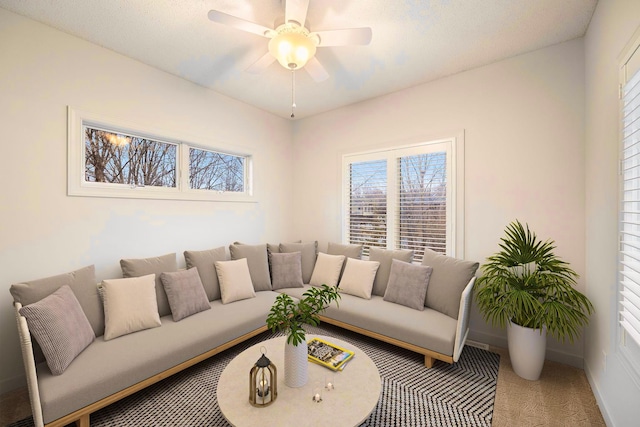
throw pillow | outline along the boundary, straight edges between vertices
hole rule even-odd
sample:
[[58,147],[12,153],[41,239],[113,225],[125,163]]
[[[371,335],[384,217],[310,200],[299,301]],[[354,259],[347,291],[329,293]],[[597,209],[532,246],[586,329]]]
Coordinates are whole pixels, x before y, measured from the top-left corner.
[[301,252],[302,274],[303,283],[309,283],[314,269],[318,251],[317,250],[317,241],[306,243],[294,243],[280,244],[279,248],[279,252],[282,253]]
[[228,260],[225,246],[209,250],[197,251],[185,251],[184,254],[187,269],[197,267],[202,284],[206,292],[209,301],[219,300],[221,296],[219,283],[215,267],[215,262]]
[[340,292],[349,294],[366,299],[371,299],[372,288],[375,276],[380,264],[378,261],[364,261],[351,258],[347,258],[345,268],[339,286]]
[[156,297],[159,314],[161,316],[169,315],[171,312],[167,297],[160,279],[161,272],[173,272],[177,271],[176,253],[161,256],[141,259],[121,259],[120,261],[123,277],[126,278],[138,277],[153,274],[155,275],[155,287]]
[[199,312],[211,309],[207,295],[205,291],[198,272],[198,269],[195,267],[190,269],[169,273],[162,273],[161,278],[168,300],[170,306],[173,319],[176,322],[186,317],[190,316]]
[[320,252],[318,255],[311,279],[310,280],[309,284],[313,286],[320,286],[324,284],[331,286],[337,286],[345,256],[343,255],[331,255]]
[[424,311],[424,302],[429,282],[433,269],[430,267],[419,265],[415,265],[395,259],[393,259],[387,288],[383,298],[386,301],[403,305],[420,311]]
[[250,273],[247,259],[241,258],[242,259],[227,261],[217,261],[215,264],[221,291],[221,302],[225,304],[239,300],[256,297],[256,296]]
[[64,285],[48,296],[39,301],[21,308],[20,314],[25,317],[30,331],[42,349],[48,365],[53,375],[61,375],[70,364],[95,338],[95,334],[76,297],[68,285]]
[[255,291],[272,290],[268,261],[266,244],[250,245],[235,243],[229,246],[232,261],[233,260],[238,260],[243,258],[247,259],[248,266],[253,286]]
[[139,277],[103,280],[101,286],[105,315],[105,332],[104,337],[105,341],[124,335],[146,329],[161,326],[156,297],[155,274],[151,274]]
[[95,275],[95,267],[92,265],[68,273],[22,283],[11,285],[10,291],[15,301],[20,303],[24,306],[34,303],[41,300],[51,294],[64,285],[68,285],[72,290],[84,312],[96,336],[101,336],[104,332],[104,315],[102,302],[98,294],[97,285],[97,281]]
[[272,282],[273,290],[285,288],[299,288],[303,287],[302,265],[301,264],[302,257],[300,252],[295,252],[291,253],[271,253]]
[[479,262],[474,262],[462,260],[443,255],[429,249],[425,249],[422,265],[427,266],[431,266],[433,270],[426,296],[425,305],[441,312],[453,318],[458,318],[460,300],[462,292],[474,275],[479,265]]
[[395,259],[409,263],[413,262],[414,250],[392,250],[370,247],[369,250],[369,260],[381,262],[374,281],[372,295],[384,296],[386,291],[388,281],[391,269],[392,261]]

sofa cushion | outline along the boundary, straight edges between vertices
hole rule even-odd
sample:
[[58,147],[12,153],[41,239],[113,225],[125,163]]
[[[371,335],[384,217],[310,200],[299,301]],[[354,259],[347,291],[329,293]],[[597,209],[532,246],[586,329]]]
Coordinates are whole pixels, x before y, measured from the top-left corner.
[[285,244],[281,243],[279,247],[279,253],[301,252],[302,278],[304,283],[309,283],[314,269],[317,256],[317,241],[304,243],[287,243]]
[[161,279],[170,305],[172,317],[174,321],[179,321],[189,316],[205,310],[211,309],[207,295],[205,291],[198,272],[198,269],[195,267],[190,269],[169,273],[161,273]]
[[336,286],[339,280],[340,274],[345,257],[344,255],[331,255],[320,252],[318,255],[312,276],[310,282],[311,285],[316,286],[321,286],[324,284],[331,287]]
[[121,259],[120,262],[122,273],[124,278],[138,277],[153,274],[155,275],[155,288],[158,311],[160,316],[168,315],[171,313],[169,303],[160,278],[161,273],[166,272],[173,272],[177,271],[176,253],[172,253],[161,256],[139,259]]
[[246,257],[241,259],[228,261],[217,261],[215,265],[220,284],[221,294],[221,300],[223,304],[226,304],[243,299],[252,298],[256,296],[249,269],[248,263]]
[[454,258],[441,254],[429,249],[425,249],[422,265],[432,267],[433,271],[430,278],[426,296],[425,305],[441,312],[455,319],[458,319],[459,305],[462,292],[474,275],[479,265],[479,263]]
[[340,292],[349,294],[366,299],[370,299],[373,285],[374,278],[379,267],[380,263],[376,261],[367,261],[350,258],[347,258],[345,268],[339,283],[339,288]]
[[433,268],[420,265],[415,265],[395,259],[393,259],[387,288],[383,300],[403,305],[421,311],[425,308],[424,303],[429,282]]
[[271,253],[272,283],[273,290],[284,288],[295,287],[303,287],[302,264],[302,257],[300,252],[295,252],[291,253]]
[[98,294],[96,277],[95,276],[95,267],[92,265],[67,273],[22,283],[11,285],[10,290],[15,302],[19,302],[24,306],[31,304],[40,300],[51,294],[64,285],[68,285],[72,290],[84,312],[96,336],[101,336],[104,332],[104,314],[102,302]]
[[38,342],[45,356],[48,365],[53,375],[61,375],[73,360],[88,346],[92,343],[95,338],[94,332],[74,293],[68,285],[64,285],[50,295],[37,302],[21,307],[20,314],[25,317],[30,331]]
[[[361,259],[362,256],[363,246],[362,244],[345,244],[329,242],[328,247],[327,254],[334,255],[343,255],[347,258]],[[342,275],[346,267],[346,263],[343,263],[340,273],[340,278]]]
[[184,255],[186,263],[186,267],[189,269],[197,267],[200,278],[207,295],[209,302],[221,298],[220,288],[215,266],[215,261],[224,261],[229,259],[227,255],[225,246],[209,250],[197,251],[185,251]]
[[235,243],[229,246],[232,261],[233,260],[238,260],[243,258],[247,259],[248,266],[253,286],[255,291],[272,290],[268,261],[267,250],[266,244],[250,245]]
[[105,330],[104,339],[109,340],[141,330],[160,326],[160,318],[158,312],[154,273],[144,276],[128,278],[103,280],[101,284],[101,293],[103,298],[105,315]]
[[369,252],[369,260],[374,261],[378,261],[380,265],[377,271],[373,286],[372,295],[384,296],[387,286],[391,269],[392,260],[397,259],[409,263],[413,262],[414,250],[392,250],[370,247]]

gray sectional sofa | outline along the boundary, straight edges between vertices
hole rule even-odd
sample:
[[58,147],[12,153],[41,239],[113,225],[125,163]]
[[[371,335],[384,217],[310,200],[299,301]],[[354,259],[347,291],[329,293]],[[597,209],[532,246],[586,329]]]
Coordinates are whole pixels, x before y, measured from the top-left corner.
[[299,299],[308,287],[321,284],[340,285],[342,296],[338,307],[332,305],[321,316],[321,320],[424,354],[426,366],[431,367],[436,359],[454,364],[462,351],[468,330],[468,314],[477,263],[453,259],[428,250],[421,265],[412,264],[413,252],[372,249],[367,260],[361,260],[362,246],[330,244],[327,251],[318,253],[316,242],[273,245],[230,245],[228,254],[224,248],[184,252],[187,269],[177,269],[175,253],[153,258],[121,260],[123,279],[104,280],[97,287],[93,266],[57,276],[11,286],[35,425],[63,426],[73,422],[80,426],[89,426],[91,413],[266,330],[266,316],[280,291]]

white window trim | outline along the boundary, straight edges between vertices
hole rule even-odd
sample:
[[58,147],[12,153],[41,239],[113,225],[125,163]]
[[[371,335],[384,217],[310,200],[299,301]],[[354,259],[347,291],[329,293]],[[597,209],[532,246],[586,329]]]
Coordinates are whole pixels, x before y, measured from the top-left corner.
[[[447,184],[447,204],[452,208],[448,210],[447,225],[447,239],[451,243],[447,248],[447,255],[464,260],[464,231],[465,169],[464,131],[458,131],[443,135],[413,138],[408,140],[371,148],[356,152],[347,152],[341,153],[341,168],[342,178],[339,182],[342,198],[341,215],[342,219],[341,230],[341,238],[343,242],[347,242],[349,233],[349,219],[345,213],[350,202],[349,185],[349,165],[355,156],[360,161],[382,159],[386,155],[388,159],[397,157],[398,151],[406,151],[407,155],[415,154],[423,147],[436,144],[445,144],[447,148],[447,168],[450,168],[450,174],[451,182]],[[395,227],[395,205],[391,203],[387,212],[388,228]],[[394,238],[389,238],[387,242],[387,248],[393,249],[395,244]],[[388,198],[394,197],[395,188],[389,188]],[[387,175],[391,173],[388,168]]]
[[[125,120],[110,118],[68,106],[68,171],[67,194],[73,196],[150,199],[189,200],[195,201],[257,202],[253,188],[253,171],[255,156],[241,147],[224,145],[217,143],[192,143],[193,138],[174,131],[131,123]],[[131,187],[118,184],[85,182],[85,148],[83,128],[85,124],[93,125],[115,131],[120,130],[124,133],[138,135],[158,141],[177,145],[177,172],[175,188],[161,187]],[[241,193],[196,189],[189,188],[189,148],[193,148],[218,152],[245,157],[245,191]]]
[[[622,237],[622,228],[620,222],[620,212],[623,198],[622,194],[623,176],[622,166],[623,132],[623,94],[622,90],[629,76],[628,75],[627,65],[633,56],[636,64],[640,56],[640,26],[629,41],[618,58],[619,62],[619,81],[620,85],[619,108],[619,131],[618,142],[619,146],[618,155],[619,174],[618,193],[618,214],[617,218],[618,238],[619,245],[618,249],[616,303],[613,311],[615,328],[615,335],[617,339],[616,350],[618,354],[618,359],[623,367],[627,372],[631,380],[640,388],[640,351],[638,351],[640,344],[634,341],[620,321],[621,313],[622,290],[621,275],[619,266],[621,262],[620,246]],[[631,346],[626,342],[631,340]]]

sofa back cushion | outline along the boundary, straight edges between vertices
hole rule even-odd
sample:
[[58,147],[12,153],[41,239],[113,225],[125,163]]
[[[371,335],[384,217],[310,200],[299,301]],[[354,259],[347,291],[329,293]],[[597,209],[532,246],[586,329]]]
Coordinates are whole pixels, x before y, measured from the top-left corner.
[[221,296],[219,282],[215,268],[215,262],[228,260],[225,246],[210,250],[194,251],[185,251],[184,255],[187,269],[197,268],[201,281],[207,295],[209,301],[219,300]]
[[16,302],[20,302],[24,306],[34,303],[53,293],[61,287],[65,285],[70,287],[78,301],[94,332],[95,336],[100,336],[104,334],[104,315],[103,306],[98,293],[94,266],[92,265],[71,272],[31,281],[15,284],[10,287],[10,292]]
[[173,272],[177,271],[176,253],[171,253],[162,256],[140,259],[121,259],[120,264],[124,278],[130,278],[144,276],[151,274],[155,274],[155,288],[158,311],[160,316],[169,315],[171,312],[167,297],[161,281],[160,276],[163,272]]
[[479,266],[478,262],[467,261],[458,259],[441,254],[426,248],[422,264],[424,266],[429,266],[433,268],[429,281],[429,285],[426,294],[425,305],[451,317],[457,320],[459,309],[459,305],[462,292],[473,276]]
[[231,256],[231,260],[237,260],[246,258],[252,283],[255,291],[263,291],[272,289],[266,244],[250,245],[238,243],[237,242],[229,246]]

